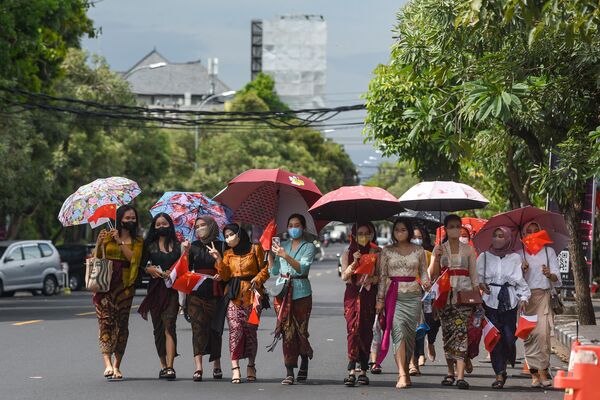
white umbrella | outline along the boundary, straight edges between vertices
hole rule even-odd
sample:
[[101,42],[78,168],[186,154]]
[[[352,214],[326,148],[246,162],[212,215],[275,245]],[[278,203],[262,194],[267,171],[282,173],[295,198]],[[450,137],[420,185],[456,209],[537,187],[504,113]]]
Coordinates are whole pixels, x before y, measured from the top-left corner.
[[399,202],[403,207],[413,210],[438,211],[456,211],[483,208],[490,202],[483,195],[473,188],[465,184],[451,181],[432,181],[430,182],[420,182],[412,187],[399,198]]

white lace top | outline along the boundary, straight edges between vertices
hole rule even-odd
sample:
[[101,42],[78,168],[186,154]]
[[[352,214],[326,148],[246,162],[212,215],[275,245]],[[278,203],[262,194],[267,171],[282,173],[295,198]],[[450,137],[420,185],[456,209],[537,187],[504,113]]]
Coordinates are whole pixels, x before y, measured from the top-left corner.
[[[427,273],[426,256],[425,252],[423,248],[419,248],[406,255],[400,254],[397,248],[393,246],[387,246],[382,251],[380,257],[378,271],[379,276],[378,301],[384,301],[388,289],[391,283],[390,278],[403,276],[410,277],[419,277],[424,284],[429,282],[429,278]],[[418,292],[422,289],[420,285],[416,280],[411,282],[398,282],[398,293]]]

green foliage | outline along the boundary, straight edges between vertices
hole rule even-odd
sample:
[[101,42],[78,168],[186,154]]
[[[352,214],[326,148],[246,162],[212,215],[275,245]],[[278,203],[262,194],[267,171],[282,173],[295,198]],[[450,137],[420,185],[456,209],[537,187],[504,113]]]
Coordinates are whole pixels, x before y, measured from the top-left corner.
[[419,180],[411,174],[411,169],[407,163],[382,162],[378,167],[378,172],[369,179],[365,184],[368,186],[376,186],[387,190],[396,197],[399,197],[418,182]]
[[255,93],[258,97],[264,101],[269,110],[274,111],[285,111],[289,110],[288,106],[281,101],[275,90],[275,81],[268,75],[262,72],[257,75],[255,79],[247,84],[240,92],[241,96],[251,92]]
[[91,3],[87,0],[17,0],[7,1],[0,1],[0,61],[0,82],[5,81],[17,84],[21,87],[39,89],[43,86],[50,84],[55,77],[60,74],[60,66],[70,47],[78,47],[81,35],[95,36],[95,32],[91,20],[85,15]]

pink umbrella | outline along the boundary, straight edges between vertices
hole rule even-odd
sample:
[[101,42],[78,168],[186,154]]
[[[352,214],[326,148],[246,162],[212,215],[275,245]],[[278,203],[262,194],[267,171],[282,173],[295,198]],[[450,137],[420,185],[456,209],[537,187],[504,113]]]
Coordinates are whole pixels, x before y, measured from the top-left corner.
[[387,191],[379,187],[357,186],[345,186],[328,193],[322,197],[311,207],[309,211],[315,219],[340,221],[341,222],[350,222],[371,221],[384,219],[396,214],[404,210],[395,197]]
[[554,243],[550,245],[558,254],[566,247],[570,239],[563,216],[559,214],[547,211],[532,206],[528,206],[499,214],[491,218],[481,229],[473,239],[474,245],[479,252],[487,251],[491,245],[493,232],[500,226],[507,226],[513,230],[513,251],[521,250],[523,247],[521,240],[523,227],[529,222],[536,221],[540,226],[540,228],[546,230]]
[[287,228],[287,218],[293,213],[299,213],[305,216],[307,220],[307,231],[314,234],[318,234],[318,228],[321,224],[316,225],[308,210],[322,195],[320,191],[313,181],[301,175],[291,173],[282,169],[253,169],[242,173],[229,182],[228,186],[215,196],[214,200],[229,207],[233,212],[233,221],[242,222],[265,228],[274,218],[280,232]]
[[418,183],[412,187],[399,198],[399,203],[404,207],[411,210],[423,211],[456,211],[483,208],[490,202],[483,195],[473,188],[465,184],[451,181],[433,181]]

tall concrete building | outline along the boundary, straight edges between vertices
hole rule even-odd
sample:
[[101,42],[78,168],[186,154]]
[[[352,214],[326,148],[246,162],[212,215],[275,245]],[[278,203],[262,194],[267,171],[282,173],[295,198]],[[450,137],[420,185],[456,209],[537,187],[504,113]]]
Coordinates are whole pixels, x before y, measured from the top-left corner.
[[327,32],[327,23],[321,15],[284,15],[267,20],[252,20],[251,25],[251,75],[253,80],[259,72],[263,72],[274,78],[276,85],[276,91],[284,102],[294,109],[324,107],[323,95],[325,90],[327,65],[326,60]]

